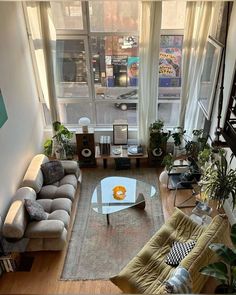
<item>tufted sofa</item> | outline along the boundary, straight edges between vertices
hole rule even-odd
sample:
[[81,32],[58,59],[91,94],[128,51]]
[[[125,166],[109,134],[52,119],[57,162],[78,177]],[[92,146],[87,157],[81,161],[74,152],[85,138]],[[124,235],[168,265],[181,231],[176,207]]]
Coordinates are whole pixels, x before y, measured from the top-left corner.
[[192,289],[193,293],[199,293],[206,282],[207,277],[199,273],[200,267],[216,261],[216,257],[213,251],[210,250],[208,246],[212,243],[219,243],[227,241],[229,224],[228,219],[219,215],[213,218],[212,222],[206,227],[201,226],[197,224],[181,211],[176,208],[172,216],[148,242],[138,254],[123,268],[119,274],[109,279],[125,293],[137,293],[158,294],[167,293],[163,283],[171,277],[176,268],[165,263],[165,257],[169,252],[173,241],[187,242],[189,239],[197,241],[195,246],[191,251],[179,264],[188,271],[192,284]]
[[[4,222],[2,232],[4,237],[10,240],[15,240],[28,239],[26,251],[59,250],[61,250],[66,246],[68,228],[70,223],[70,215],[80,173],[77,162],[73,161],[61,161],[64,168],[64,177],[57,182],[49,185],[44,185],[44,176],[41,170],[41,164],[48,162],[50,161],[44,154],[39,154],[34,157],[29,165],[22,182],[21,188],[16,191]],[[36,200],[43,208],[47,215],[47,219],[39,221],[31,221],[25,208],[24,203],[24,199]]]

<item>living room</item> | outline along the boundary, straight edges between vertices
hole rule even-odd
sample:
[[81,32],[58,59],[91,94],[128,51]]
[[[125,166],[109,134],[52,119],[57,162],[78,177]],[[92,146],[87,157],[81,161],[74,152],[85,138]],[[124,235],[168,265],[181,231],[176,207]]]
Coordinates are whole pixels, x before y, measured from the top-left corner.
[[[0,158],[1,168],[0,177],[1,181],[0,196],[1,205],[0,214],[3,223],[15,193],[21,187],[22,181],[32,159],[35,155],[43,153],[43,145],[46,139],[52,136],[52,127],[50,122],[52,114],[48,108],[48,103],[45,97],[40,97],[42,91],[39,86],[42,82],[35,72],[38,60],[32,60],[32,52],[36,51],[33,32],[29,33],[30,24],[26,19],[27,7],[21,2],[8,2],[0,1],[0,34],[1,38],[0,51],[0,88],[7,115],[7,119],[1,127],[0,132],[1,151]],[[129,132],[128,136],[131,143],[137,144],[137,137],[141,138],[140,143],[144,146],[149,135],[149,124],[161,118],[169,122],[168,130],[172,130],[184,117],[180,119],[177,113],[186,113],[185,99],[179,98],[179,103],[167,101],[167,98],[163,96],[154,102],[154,110],[158,108],[158,116],[154,117],[150,115],[150,121],[138,128],[137,121],[138,116],[143,116],[136,110],[125,110],[115,109],[114,104],[118,102],[112,95],[122,95],[128,91],[115,93],[116,88],[130,88],[122,84],[115,87],[104,87],[100,81],[102,87],[98,87],[94,80],[93,98],[84,97],[80,102],[80,96],[76,102],[70,89],[63,89],[65,97],[56,97],[57,102],[62,106],[59,112],[63,123],[74,133],[80,127],[78,120],[82,117],[90,117],[91,125],[95,130],[95,143],[99,142],[100,136],[105,135],[112,137],[113,131],[112,127],[113,119],[124,119],[128,121]],[[43,251],[29,252],[34,258],[31,270],[27,272],[17,272],[4,273],[0,278],[0,293],[47,293],[121,293],[120,289],[107,280],[60,280],[66,254],[66,248],[62,251]],[[225,3],[224,15],[220,31],[223,36],[220,41],[224,44],[224,34],[228,19],[229,24],[225,55],[223,103],[221,114],[220,127],[224,127],[233,80],[235,75],[236,9],[235,2],[231,2],[231,16],[227,18],[227,1]],[[219,89],[221,85],[221,74],[218,83],[218,91],[212,103],[210,118],[205,116],[199,103],[193,104],[192,109],[198,109],[201,114],[197,117],[197,112],[192,114],[194,121],[198,121],[199,126],[187,126],[183,122],[182,125],[190,134],[194,128],[200,129],[204,128],[210,136],[209,141],[215,138],[215,131],[218,126],[219,109]],[[159,183],[157,175],[156,187],[159,188],[165,221],[171,216],[174,210],[172,193]],[[133,168],[129,170],[116,170],[112,159],[107,170],[111,169],[115,175],[132,175]],[[144,100],[144,105],[128,97],[127,104],[135,102],[147,117],[147,106],[152,110],[152,105]],[[82,3],[82,11],[96,11],[96,3],[101,5],[110,2],[96,1],[88,7],[88,2]],[[85,174],[87,170],[95,179],[96,171],[105,173],[101,161],[98,161],[98,168],[84,168]],[[82,18],[80,12],[75,11],[76,4],[65,5],[65,10],[71,8],[71,16]],[[203,292],[214,292],[214,281],[204,288]],[[76,40],[84,40],[92,35],[79,32]],[[113,25],[117,31],[114,36],[127,32],[120,22],[121,29],[117,30],[117,24]],[[69,112],[65,107],[67,103],[76,114],[73,118],[69,118]],[[109,235],[114,235],[113,216],[111,214]],[[178,27],[174,19],[172,25],[184,34],[185,27]],[[131,46],[125,38],[122,38],[122,46],[127,47]],[[231,207],[227,212],[232,223],[234,224]],[[66,46],[66,42],[59,45],[60,55]],[[131,89],[137,89],[136,80],[132,80]],[[60,28],[56,34],[63,35],[66,28]],[[163,169],[158,163],[154,168],[160,173]],[[144,158],[140,163],[141,169],[146,167],[146,163]],[[176,9],[183,21],[187,15],[181,15],[181,9]],[[179,196],[178,202],[185,200],[185,193]],[[121,7],[129,17],[130,7],[125,9]],[[138,34],[134,25],[131,36]],[[230,144],[230,148],[226,148],[229,156],[233,149]],[[78,200],[80,193],[80,184],[76,194]],[[106,219],[104,219],[103,229],[107,229]],[[113,58],[112,63],[124,62]],[[121,55],[114,52],[108,56],[116,56]],[[60,37],[58,40],[63,42],[68,39]],[[232,162],[231,167],[236,169],[236,163]],[[147,79],[152,77],[152,73],[148,72]],[[157,95],[155,91],[146,96]],[[66,85],[72,84],[69,77]],[[144,65],[138,69],[146,71]],[[151,85],[156,85],[158,81],[154,80]],[[105,29],[102,37],[106,36],[107,31]],[[70,223],[75,219],[75,211]],[[131,3],[123,1],[124,6]],[[101,97],[105,89],[105,98]],[[83,168],[81,168],[82,174],[82,184],[83,182]],[[188,213],[193,209],[183,210]],[[137,20],[132,12],[133,20]],[[165,11],[164,3],[161,10]],[[91,91],[91,85],[86,87]],[[110,106],[113,112],[109,114]],[[100,77],[104,78],[101,70]],[[98,114],[92,113],[91,108]],[[95,36],[99,36],[99,32],[96,32]],[[106,69],[106,76],[110,69]],[[159,32],[162,27],[159,23]],[[161,16],[164,20],[164,12]],[[113,246],[119,248],[119,244]],[[141,55],[139,62],[141,66]],[[138,62],[137,58],[132,60]],[[164,28],[168,31],[168,27]],[[111,42],[115,43],[115,39]],[[125,230],[129,233],[129,229]]]

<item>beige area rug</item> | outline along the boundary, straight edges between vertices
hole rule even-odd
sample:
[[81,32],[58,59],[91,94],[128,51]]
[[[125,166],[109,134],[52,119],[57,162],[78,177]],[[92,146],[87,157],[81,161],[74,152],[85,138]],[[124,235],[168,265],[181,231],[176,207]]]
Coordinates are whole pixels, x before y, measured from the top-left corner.
[[[82,172],[81,194],[79,199],[78,206],[67,253],[61,277],[62,280],[105,280],[116,274],[130,261],[161,226],[164,220],[161,201],[157,185],[157,177],[156,170],[152,168],[138,168],[140,169],[123,170],[117,171],[113,169],[88,169]],[[158,193],[152,198],[145,198],[146,204],[145,210],[134,208],[130,208],[110,215],[110,225],[108,226],[106,220],[106,215],[99,214],[92,210],[90,202],[94,189],[101,179],[109,176],[116,176],[131,177],[148,183],[156,187]]]

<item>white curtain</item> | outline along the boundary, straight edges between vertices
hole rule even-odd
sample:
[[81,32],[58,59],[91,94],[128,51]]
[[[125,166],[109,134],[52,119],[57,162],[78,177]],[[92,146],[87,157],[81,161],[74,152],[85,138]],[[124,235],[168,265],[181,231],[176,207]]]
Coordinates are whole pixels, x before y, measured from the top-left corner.
[[204,51],[209,32],[213,10],[213,2],[187,2],[185,24],[183,48],[182,71],[182,82],[181,101],[180,108],[179,125],[185,129],[188,135],[192,136],[192,130],[196,128],[197,120],[199,109],[197,100],[199,92],[201,72],[204,60]]
[[39,91],[45,102],[50,111],[51,115],[52,122],[56,121],[60,121],[59,117],[58,106],[56,97],[55,82],[56,50],[56,31],[52,21],[52,18],[50,4],[49,2],[27,2],[26,7],[27,17],[30,33],[32,40],[34,50],[35,58],[35,71],[36,77],[40,85]]
[[156,105],[158,93],[158,77],[160,42],[161,17],[162,15],[162,1],[144,1],[141,5],[140,31],[139,54],[140,58],[139,65],[139,98],[138,115],[139,125],[138,140],[140,144],[147,145],[149,138],[149,127],[156,119],[156,111],[157,107]]

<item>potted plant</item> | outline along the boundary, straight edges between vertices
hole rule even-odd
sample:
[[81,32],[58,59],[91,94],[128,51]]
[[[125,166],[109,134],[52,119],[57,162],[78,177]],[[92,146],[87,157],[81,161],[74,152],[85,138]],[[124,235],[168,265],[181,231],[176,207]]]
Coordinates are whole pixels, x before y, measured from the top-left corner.
[[183,141],[183,137],[186,132],[186,130],[185,130],[181,127],[176,127],[175,126],[174,131],[171,135],[174,141],[174,155],[177,156],[180,154],[181,154],[183,147],[182,148]]
[[158,159],[162,159],[166,152],[166,144],[170,136],[170,132],[164,132],[163,128],[164,126],[164,122],[160,120],[159,120],[157,121],[156,121],[150,125],[149,130],[150,134],[149,149],[151,157],[152,158]]
[[44,151],[45,155],[50,156],[54,156],[55,153],[56,157],[56,158],[63,159],[69,159],[73,157],[73,151],[71,143],[71,140],[73,136],[73,133],[71,132],[63,125],[58,121],[54,121],[56,122],[53,122],[53,129],[55,134],[53,135],[52,139],[47,139],[44,144]]
[[208,148],[209,146],[207,143],[207,138],[202,136],[203,134],[203,129],[194,129],[192,133],[192,140],[187,140],[185,145],[186,155],[196,161],[198,160],[198,155],[204,148]]
[[234,248],[232,249],[223,244],[217,243],[212,244],[208,247],[219,256],[220,261],[208,265],[201,268],[200,271],[202,274],[213,277],[221,283],[216,289],[215,293],[220,294],[232,293],[236,293],[236,223],[231,228],[231,232],[230,237]]
[[159,177],[159,180],[161,184],[167,187],[169,175],[168,175],[172,169],[174,164],[174,158],[172,154],[170,153],[164,156],[161,164],[165,166],[165,168],[161,173]]
[[235,207],[236,197],[236,169],[229,168],[231,163],[232,157],[230,163],[227,162],[226,156],[224,151],[220,150],[219,153],[219,158],[213,159],[209,166],[204,169],[199,185],[200,184],[203,190],[209,199],[217,200],[217,209],[221,208],[224,204],[225,200],[232,196],[233,209]]

